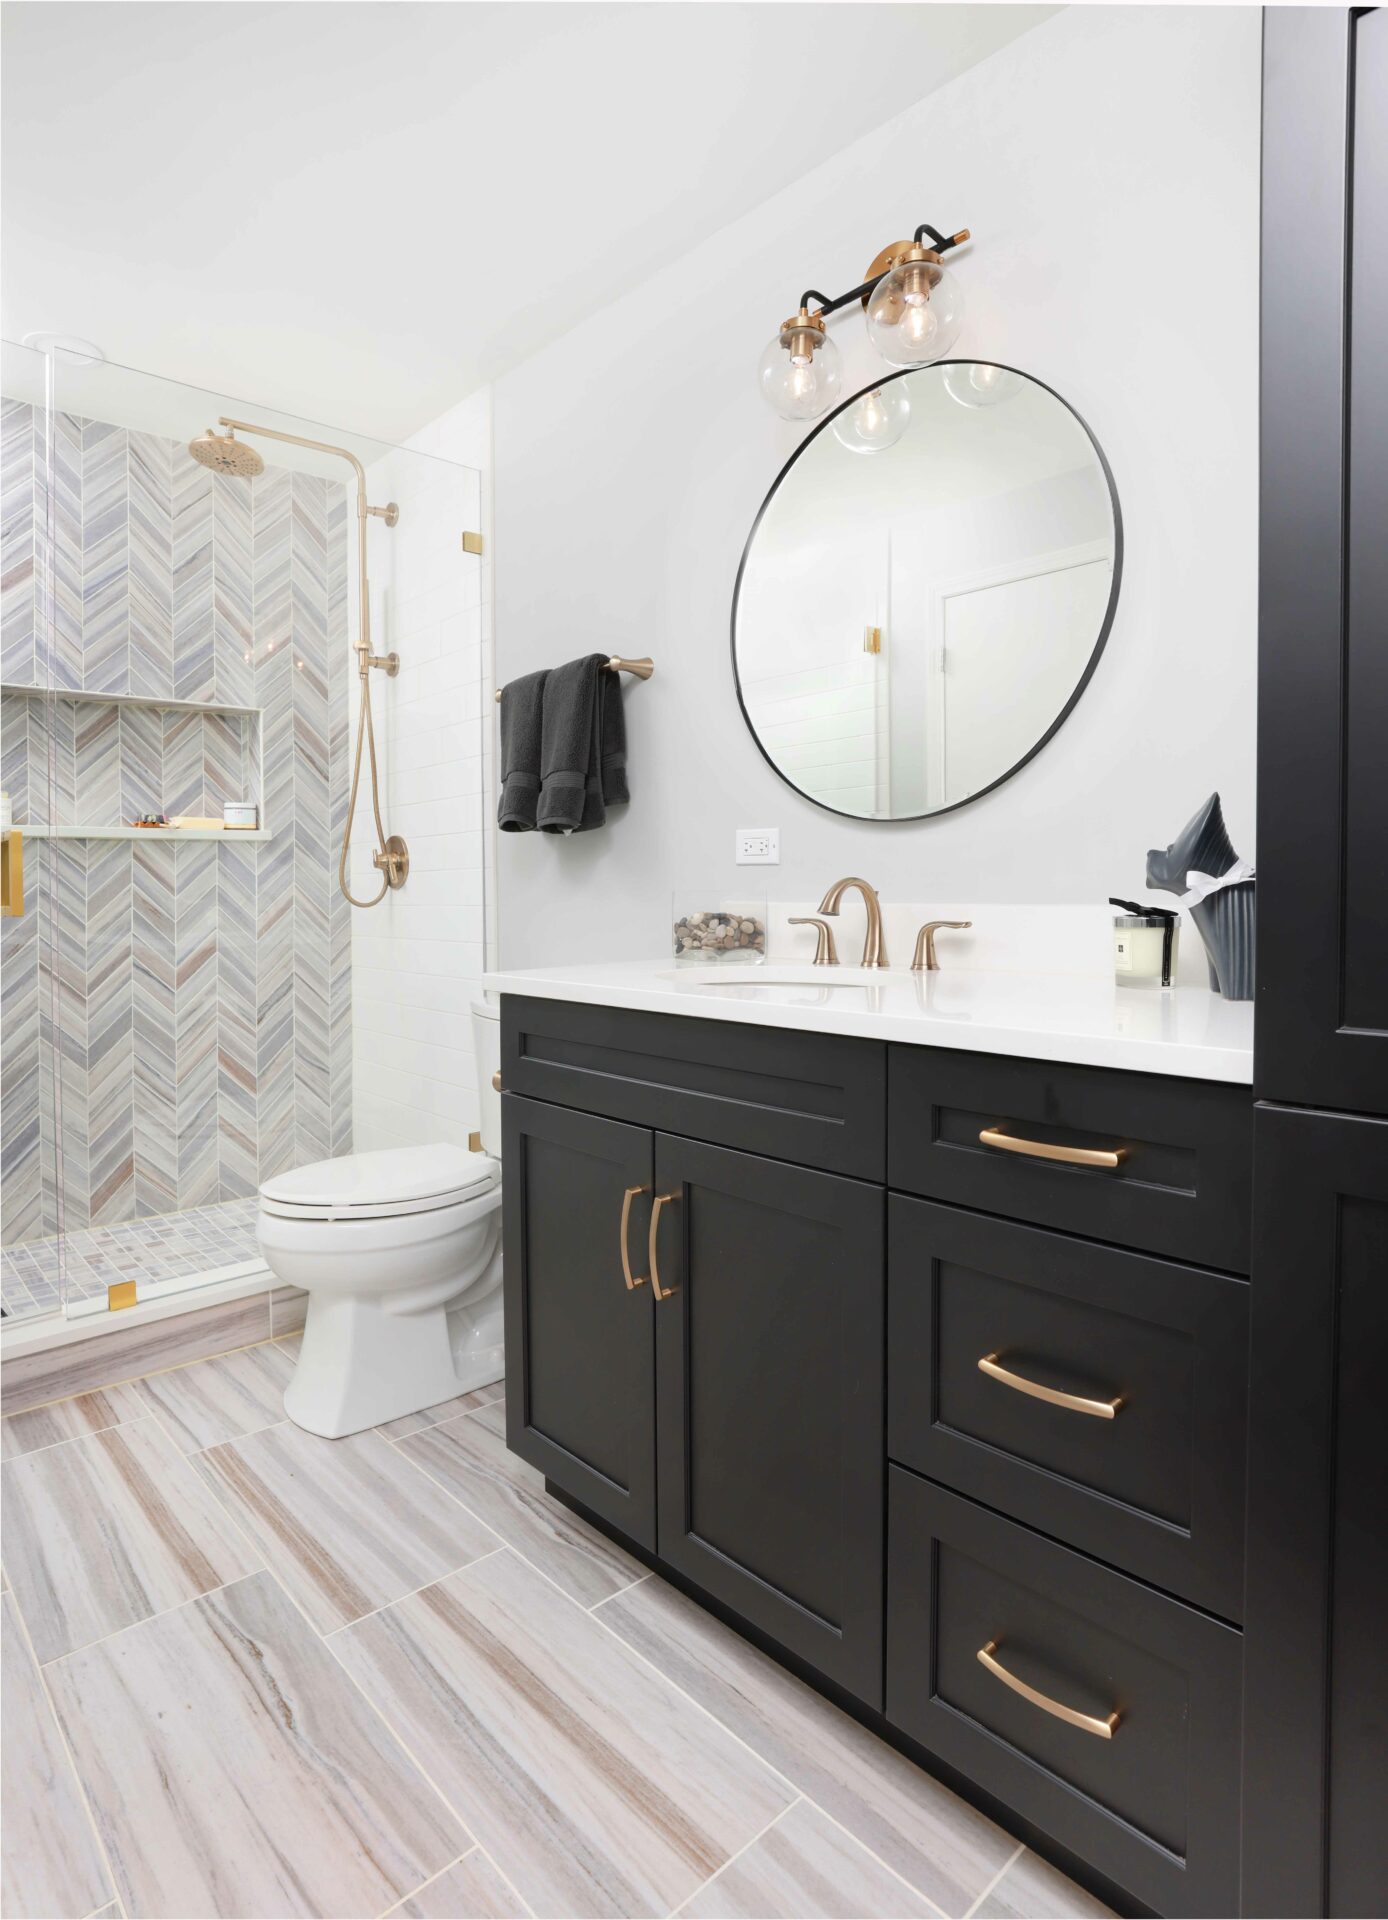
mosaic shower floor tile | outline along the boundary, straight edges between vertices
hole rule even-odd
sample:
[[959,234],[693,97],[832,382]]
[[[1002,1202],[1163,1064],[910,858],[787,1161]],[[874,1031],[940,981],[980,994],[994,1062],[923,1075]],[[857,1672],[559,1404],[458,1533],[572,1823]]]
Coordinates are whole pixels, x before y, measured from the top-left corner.
[[255,1238],[257,1197],[248,1197],[177,1213],[76,1231],[60,1236],[26,1242],[0,1250],[0,1299],[6,1320],[24,1318],[58,1309],[64,1269],[68,1301],[100,1298],[110,1286],[129,1279],[161,1281],[194,1275],[258,1257]]

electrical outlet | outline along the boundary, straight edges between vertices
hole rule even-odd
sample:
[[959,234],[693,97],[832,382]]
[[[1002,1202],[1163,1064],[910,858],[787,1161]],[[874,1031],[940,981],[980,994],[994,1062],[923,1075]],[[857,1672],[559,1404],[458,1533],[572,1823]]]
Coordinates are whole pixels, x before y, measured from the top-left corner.
[[740,828],[735,831],[735,862],[739,865],[779,864],[779,828]]

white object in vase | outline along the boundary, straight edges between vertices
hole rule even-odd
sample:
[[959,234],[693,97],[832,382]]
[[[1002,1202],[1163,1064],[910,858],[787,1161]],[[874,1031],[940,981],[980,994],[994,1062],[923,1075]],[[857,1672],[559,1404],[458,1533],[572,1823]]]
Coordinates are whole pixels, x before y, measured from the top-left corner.
[[403,1417],[493,1382],[503,1375],[500,1102],[490,1082],[499,1064],[499,1013],[494,1004],[474,1004],[473,1026],[483,1125],[481,1154],[444,1143],[343,1156],[275,1177],[261,1186],[258,1237],[261,1253],[279,1282],[307,1290],[309,1301],[299,1359],[284,1397],[285,1412],[299,1427],[334,1439]]

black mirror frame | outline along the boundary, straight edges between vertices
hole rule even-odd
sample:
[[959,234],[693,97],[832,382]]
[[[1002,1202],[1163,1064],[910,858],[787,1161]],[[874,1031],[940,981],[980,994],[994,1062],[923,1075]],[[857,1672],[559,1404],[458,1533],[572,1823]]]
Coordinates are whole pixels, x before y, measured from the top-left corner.
[[[855,392],[825,416],[801,442],[778,473],[759,508],[746,540],[735,578],[730,624],[730,652],[736,694],[743,722],[767,765],[791,790],[828,813],[867,824],[889,826],[937,819],[971,804],[1011,779],[1049,743],[1069,716],[1092,677],[1109,638],[1120,591],[1124,551],[1124,537],[1121,507],[1113,475],[1105,453],[1087,422],[1067,400],[1045,382],[1020,369],[971,357],[967,359],[944,359],[925,366],[897,370]],[[906,375],[954,365],[991,365],[1038,386],[1064,406],[1086,435],[1107,484],[1113,520],[1113,571],[1109,598],[1093,649],[1068,701],[1044,734],[1018,761],[988,784],[963,799],[923,813],[881,816],[852,813],[835,807],[800,788],[770,756],[750,718],[744,697],[737,662],[736,627],[740,590],[757,532],[779,488],[803,454],[840,414],[868,393]]]

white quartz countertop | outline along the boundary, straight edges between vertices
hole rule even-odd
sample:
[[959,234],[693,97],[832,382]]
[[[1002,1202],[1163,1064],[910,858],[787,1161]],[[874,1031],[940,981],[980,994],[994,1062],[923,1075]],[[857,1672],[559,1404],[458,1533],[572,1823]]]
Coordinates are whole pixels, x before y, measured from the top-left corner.
[[815,968],[799,963],[684,967],[656,959],[489,972],[483,982],[493,992],[726,1021],[1244,1084],[1252,1084],[1253,1002],[1230,1002],[1204,988],[1182,987],[1166,992],[1119,988],[1110,978],[958,969],[926,974],[903,969]]

